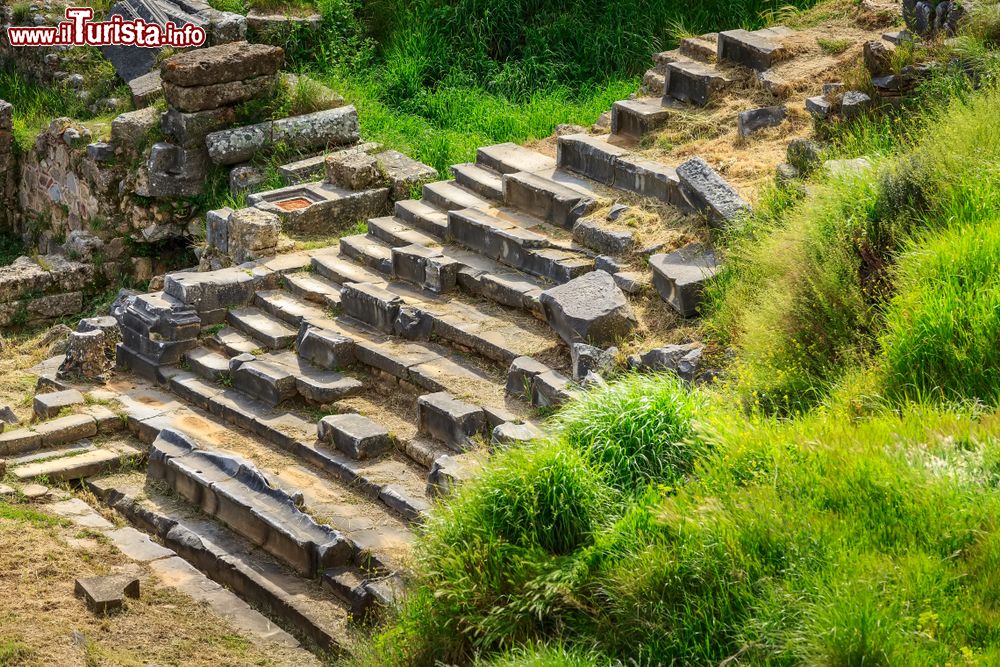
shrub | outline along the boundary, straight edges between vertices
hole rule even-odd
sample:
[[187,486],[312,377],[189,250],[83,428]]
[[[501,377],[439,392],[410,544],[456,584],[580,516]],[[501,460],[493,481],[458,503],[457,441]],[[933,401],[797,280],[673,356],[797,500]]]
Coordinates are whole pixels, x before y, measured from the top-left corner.
[[652,375],[634,374],[589,392],[564,407],[554,421],[558,435],[602,471],[605,481],[613,487],[624,492],[640,491],[650,483],[673,485],[690,472],[703,447],[696,437],[694,424],[699,405],[697,396],[689,392],[682,381],[671,373]]

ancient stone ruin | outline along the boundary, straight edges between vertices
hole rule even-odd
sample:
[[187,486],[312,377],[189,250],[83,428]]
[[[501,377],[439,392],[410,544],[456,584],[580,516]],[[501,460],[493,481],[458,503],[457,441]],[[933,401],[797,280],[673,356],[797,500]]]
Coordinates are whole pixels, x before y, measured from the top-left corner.
[[[218,13],[195,1],[114,4],[112,13],[183,17],[211,27],[210,46],[172,55],[160,62],[110,48],[105,54],[132,88],[135,109],[117,115],[104,134],[68,118],[55,118],[23,153],[13,150],[10,104],[0,103],[0,225],[22,238],[29,254],[0,269],[0,327],[52,321],[83,312],[95,287],[126,277],[139,289],[123,290],[110,312],[80,320],[65,349],[42,373],[33,422],[0,432],[0,454],[16,479],[78,480],[135,528],[115,542],[218,593],[208,604],[229,605],[240,628],[334,652],[346,647],[349,624],[369,618],[403,593],[415,526],[434,510],[434,499],[472,478],[493,449],[540,436],[546,413],[621,369],[672,371],[690,383],[712,381],[701,342],[657,331],[699,316],[706,289],[726,265],[711,238],[744,220],[753,200],[738,167],[762,141],[799,122],[856,116],[896,102],[927,68],[892,73],[885,64],[904,34],[859,28],[855,34],[878,95],[844,89],[828,59],[808,57],[816,37],[781,28],[726,31],[683,40],[677,50],[657,54],[640,92],[618,102],[595,128],[571,128],[531,148],[511,143],[484,146],[442,180],[436,169],[362,137],[356,108],[324,88],[321,109],[279,117],[248,117],[247,109],[298,83],[285,71],[282,47],[246,37],[280,34],[282,22]],[[678,118],[711,118],[734,148],[735,160],[651,150],[649,139],[669,130]],[[816,144],[800,135],[767,171],[788,186],[823,164]],[[952,29],[957,3],[903,3],[913,33]],[[78,589],[95,611],[121,606],[132,581],[79,579]],[[197,201],[218,176],[243,206],[200,210]],[[279,185],[263,171],[261,157],[283,159]],[[762,104],[746,104],[743,93],[752,87]],[[76,505],[70,517],[91,517]]]

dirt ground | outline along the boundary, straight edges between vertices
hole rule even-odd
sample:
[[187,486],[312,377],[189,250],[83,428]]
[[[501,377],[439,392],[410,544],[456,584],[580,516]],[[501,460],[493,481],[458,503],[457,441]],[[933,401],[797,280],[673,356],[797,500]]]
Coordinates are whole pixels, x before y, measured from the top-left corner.
[[[271,643],[265,646],[233,629],[207,608],[173,589],[160,587],[148,569],[127,559],[99,533],[73,527],[45,512],[44,505],[12,504],[0,502],[0,667],[29,666],[103,666],[144,667],[148,665],[246,665],[279,666],[296,664],[295,652]],[[94,616],[73,592],[76,577],[111,574],[136,570],[142,578],[141,598],[127,601],[124,611],[106,616]]]

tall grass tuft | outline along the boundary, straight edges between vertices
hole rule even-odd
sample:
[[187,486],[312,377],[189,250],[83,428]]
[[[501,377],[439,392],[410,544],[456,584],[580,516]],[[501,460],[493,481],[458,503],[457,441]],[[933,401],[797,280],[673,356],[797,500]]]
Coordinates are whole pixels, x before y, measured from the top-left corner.
[[578,451],[593,465],[601,470],[605,481],[620,492],[642,491],[650,483],[674,484],[692,471],[695,462],[705,449],[696,436],[694,425],[700,405],[696,395],[690,393],[679,378],[670,374],[645,375],[633,374],[611,384],[588,392],[562,409],[553,422],[559,436]]
[[896,295],[888,311],[885,330],[880,340],[887,369],[886,387],[893,395],[916,398],[938,394],[947,399],[976,399],[993,404],[1000,402],[1000,274],[1000,219],[990,218],[981,222],[962,224],[917,242],[901,260],[898,274]]

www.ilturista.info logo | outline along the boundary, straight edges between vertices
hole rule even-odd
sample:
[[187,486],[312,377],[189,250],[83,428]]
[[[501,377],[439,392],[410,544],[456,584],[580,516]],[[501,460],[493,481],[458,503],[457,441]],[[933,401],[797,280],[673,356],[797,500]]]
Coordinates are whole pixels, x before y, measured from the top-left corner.
[[17,47],[23,46],[88,45],[96,46],[119,45],[147,48],[173,47],[182,48],[202,45],[206,37],[205,29],[188,22],[179,27],[170,20],[163,25],[138,18],[129,21],[116,14],[106,21],[92,22],[94,10],[88,7],[70,7],[65,10],[66,21],[62,21],[56,26],[26,27],[11,26],[7,28],[10,45]]

